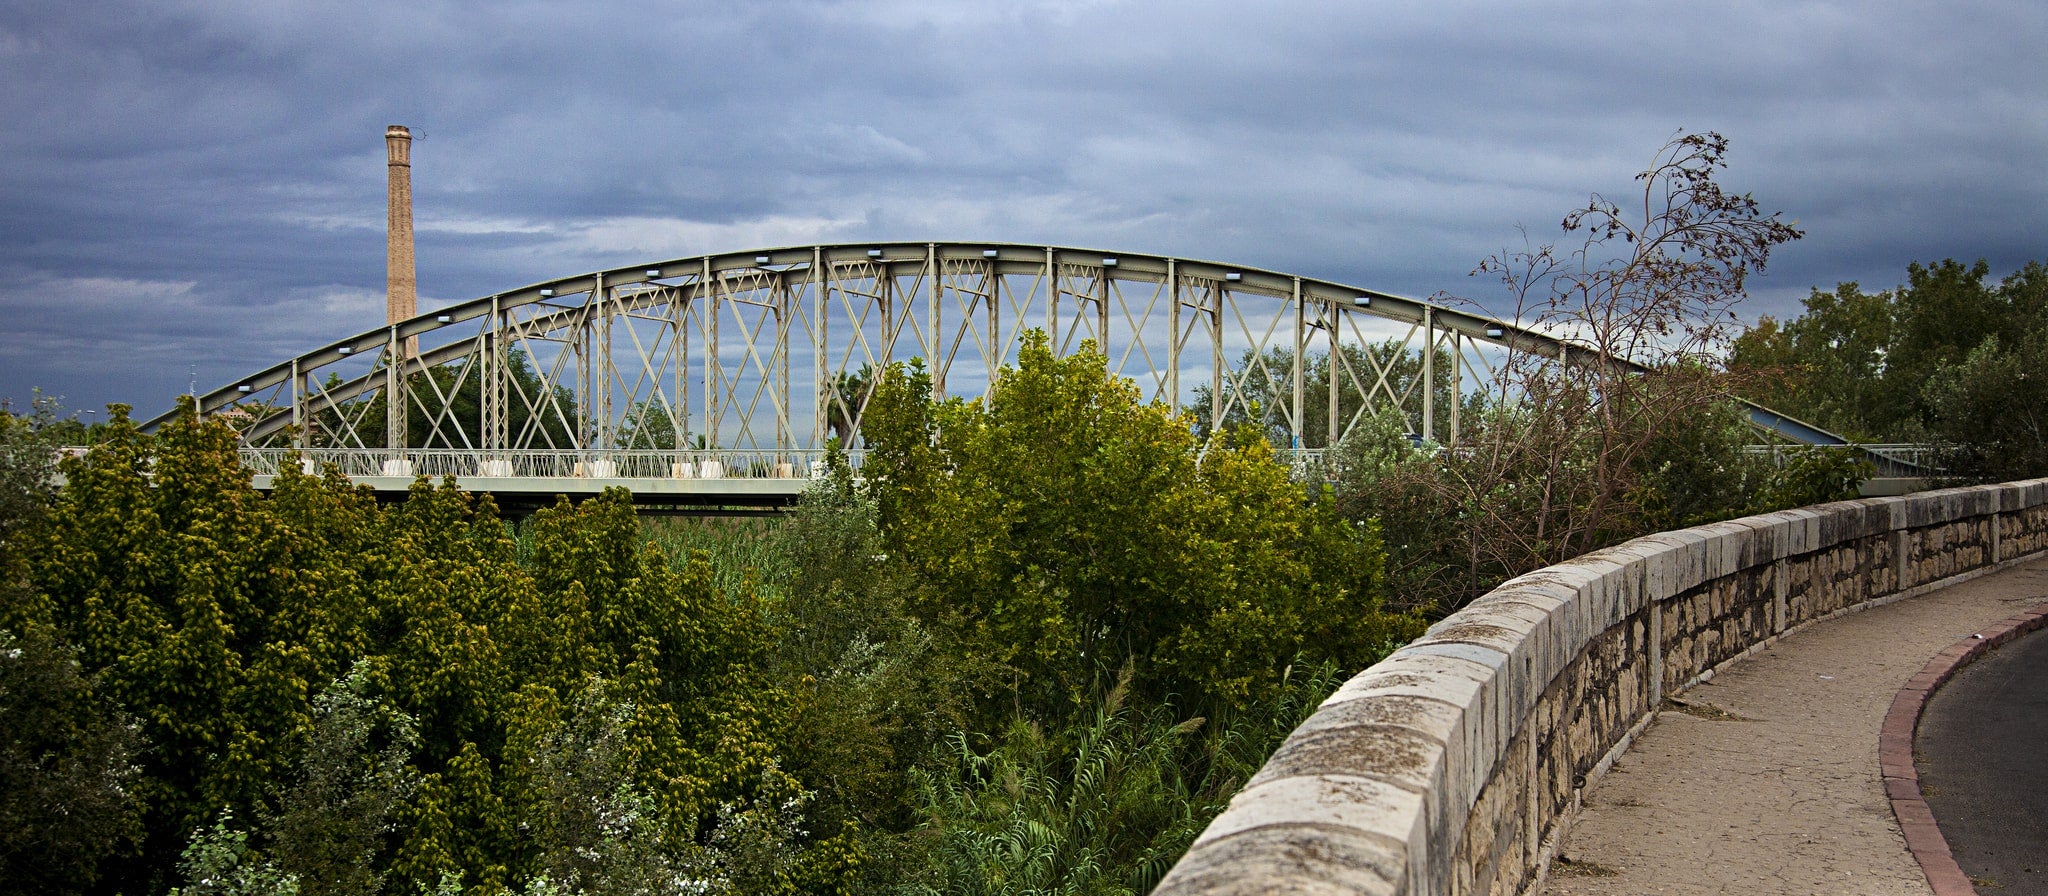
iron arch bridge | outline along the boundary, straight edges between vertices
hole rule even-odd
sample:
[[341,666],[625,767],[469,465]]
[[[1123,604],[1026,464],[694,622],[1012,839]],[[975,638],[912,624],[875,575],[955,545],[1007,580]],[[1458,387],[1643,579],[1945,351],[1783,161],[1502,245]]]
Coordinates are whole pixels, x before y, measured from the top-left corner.
[[1240,265],[1100,250],[993,243],[918,242],[789,247],[674,259],[550,280],[464,302],[341,339],[197,397],[200,412],[236,424],[259,488],[294,458],[309,471],[329,463],[379,490],[403,490],[417,476],[455,476],[462,487],[510,497],[586,493],[624,484],[643,502],[776,505],[794,500],[817,467],[828,437],[854,445],[875,372],[894,361],[923,357],[939,394],[982,395],[1031,329],[1043,330],[1060,355],[1091,339],[1116,373],[1134,380],[1149,398],[1188,408],[1214,428],[1257,407],[1310,454],[1339,440],[1377,407],[1396,409],[1416,436],[1455,446],[1461,437],[1460,397],[1486,380],[1509,348],[1561,357],[1565,342],[1503,321],[1370,289]]

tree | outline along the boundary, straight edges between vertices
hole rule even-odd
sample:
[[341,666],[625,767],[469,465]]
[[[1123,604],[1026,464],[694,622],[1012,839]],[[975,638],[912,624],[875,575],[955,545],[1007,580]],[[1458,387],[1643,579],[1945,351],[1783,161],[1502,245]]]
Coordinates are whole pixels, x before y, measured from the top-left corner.
[[81,893],[96,881],[101,860],[127,852],[141,833],[136,803],[128,791],[137,782],[133,760],[141,745],[134,727],[83,675],[72,651],[47,628],[37,628],[22,636],[0,627],[0,894]]
[[844,447],[853,447],[859,425],[875,386],[874,372],[869,365],[865,364],[856,372],[837,372],[832,378],[830,387],[819,397],[826,405],[826,423],[831,437]]
[[671,407],[664,401],[650,399],[636,403],[621,421],[616,437],[617,447],[630,450],[672,450],[702,447],[703,439],[679,430]]
[[[1853,283],[1839,284],[1832,293],[1813,290],[1802,315],[1783,324],[1767,319],[1735,341],[1728,363],[1745,393],[1758,401],[1860,440],[1913,443],[1938,438],[1966,448],[1977,439],[2010,440],[1959,415],[1976,414],[1984,424],[1995,425],[1999,406],[1968,399],[1964,381],[1989,374],[2000,356],[2021,351],[2015,362],[2025,366],[2028,341],[2048,320],[2048,267],[2033,261],[1994,285],[1985,283],[1991,268],[1982,260],[1967,266],[1950,258],[1935,264],[1909,264],[1906,284],[1889,291],[1866,295]],[[2005,448],[1968,449],[1959,461],[1968,465]],[[1979,393],[1989,399],[1996,381],[1987,381]],[[1999,347],[1977,353],[1994,339]],[[1971,467],[1972,476],[1990,468]]]
[[[1496,276],[1515,304],[1513,317],[1573,338],[1567,358],[1514,351],[1488,386],[1483,410],[1466,421],[1471,450],[1444,455],[1432,464],[1402,464],[1400,482],[1372,486],[1380,495],[1359,505],[1414,509],[1419,495],[1449,519],[1431,523],[1431,530],[1454,529],[1450,544],[1434,530],[1413,551],[1457,569],[1462,575],[1429,574],[1445,610],[1481,594],[1503,578],[1592,550],[1674,520],[1734,514],[1747,502],[1739,493],[1718,509],[1670,492],[1679,481],[1734,463],[1680,452],[1727,405],[1727,387],[1712,371],[1733,325],[1731,306],[1743,296],[1748,274],[1763,268],[1773,247],[1801,236],[1796,228],[1761,210],[1753,197],[1729,193],[1714,179],[1727,151],[1726,140],[1712,133],[1680,135],[1661,149],[1627,208],[1598,195],[1563,219],[1563,230],[1583,239],[1568,251],[1547,245],[1493,255],[1473,273]],[[1415,544],[1409,533],[1393,532],[1395,544]],[[1638,374],[1618,359],[1651,368]]]
[[1814,289],[1804,302],[1804,314],[1781,325],[1768,317],[1733,341],[1727,367],[1737,375],[1736,386],[1761,404],[1846,435],[1868,439],[1892,427],[1901,412],[1883,381],[1893,341],[1895,310],[1893,293],[1866,294],[1854,283],[1842,283],[1832,293]]
[[139,782],[134,760],[145,745],[132,721],[78,660],[78,651],[58,627],[57,606],[34,586],[34,571],[47,542],[58,446],[76,444],[83,430],[73,418],[60,417],[55,401],[38,395],[22,416],[0,407],[0,894],[85,892],[100,875],[101,861],[130,855],[142,832],[135,790]]
[[1135,664],[1137,688],[1149,700],[1180,692],[1199,705],[1238,706],[1268,692],[1297,654],[1354,665],[1410,621],[1378,611],[1380,557],[1375,530],[1346,524],[1291,482],[1263,436],[1246,432],[1213,440],[1200,455],[1190,425],[1163,405],[1141,404],[1135,385],[1107,373],[1106,359],[1090,345],[1066,358],[1055,358],[1042,333],[1025,339],[1016,369],[1003,371],[988,399],[932,401],[929,376],[917,365],[886,370],[867,414],[870,453],[862,469],[875,491],[883,546],[904,569],[907,607],[950,657],[995,663],[1009,679],[1008,694],[984,707],[1018,706],[1031,719],[1068,719],[1127,662]]
[[[321,479],[287,468],[269,496],[250,489],[227,425],[197,418],[190,404],[156,436],[141,434],[118,407],[101,443],[61,467],[68,481],[29,544],[29,584],[57,628],[79,643],[83,678],[132,711],[151,744],[132,783],[141,808],[142,861],[111,864],[105,891],[161,892],[176,875],[180,858],[204,881],[293,879],[310,892],[343,893],[463,886],[506,889],[564,869],[614,882],[641,858],[677,861],[723,825],[777,831],[750,806],[782,807],[802,784],[778,769],[793,701],[767,672],[775,634],[753,593],[720,594],[701,559],[677,565],[641,541],[640,526],[624,493],[536,513],[525,540],[513,537],[489,500],[418,482],[405,502],[386,508],[336,474]],[[783,843],[801,879],[827,887],[857,859],[832,831]],[[594,827],[564,807],[594,793],[645,822],[628,831]],[[44,725],[23,730],[26,751],[51,756],[47,743],[105,743]],[[576,698],[601,682],[610,702],[586,712]],[[593,850],[611,857],[593,869],[558,860]],[[89,708],[89,701],[39,689],[51,705]],[[106,814],[79,794],[80,821]],[[58,825],[80,857],[100,854]],[[24,785],[14,793],[34,803],[47,791]],[[222,813],[261,824],[230,827]]]
[[181,856],[180,869],[189,885],[169,890],[169,896],[298,896],[301,882],[297,875],[283,871],[249,847],[249,834],[232,826],[234,815],[225,811],[212,827],[197,830]]
[[384,882],[383,855],[397,827],[399,810],[419,787],[419,773],[411,764],[419,744],[416,720],[375,696],[381,664],[368,660],[357,663],[347,676],[328,685],[315,700],[313,728],[295,765],[294,780],[282,790],[277,809],[264,812],[277,863],[295,873],[306,896],[374,896]]
[[1951,473],[1994,481],[2013,480],[2048,475],[2048,315],[2044,315],[2040,327],[2009,342],[1991,334],[1958,363],[1940,366],[1926,381],[1920,398],[1929,410],[1931,431],[1942,443],[1952,446]]
[[26,413],[19,415],[0,403],[0,628],[22,633],[31,627],[50,625],[53,609],[33,590],[30,580],[31,564],[56,491],[53,483],[58,448],[66,443],[60,434],[60,418],[55,400],[37,395]]
[[[326,550],[360,544],[364,511],[375,502],[337,482],[327,485],[340,501],[283,501],[317,515],[299,528],[273,518],[274,507],[253,491],[235,453],[236,434],[220,421],[201,421],[188,400],[179,416],[152,438],[137,431],[122,406],[113,406],[104,439],[82,458],[67,458],[60,467],[68,482],[55,500],[30,579],[49,600],[60,628],[80,647],[80,661],[109,696],[134,713],[152,749],[142,755],[143,775],[134,789],[144,808],[143,862],[122,865],[123,877],[108,882],[111,888],[158,891],[191,833],[229,807],[248,815],[286,768],[286,746],[309,724],[313,684],[337,677],[362,643],[362,590]],[[290,494],[308,479],[287,476],[279,492]],[[335,536],[334,545],[312,543],[315,532]]]

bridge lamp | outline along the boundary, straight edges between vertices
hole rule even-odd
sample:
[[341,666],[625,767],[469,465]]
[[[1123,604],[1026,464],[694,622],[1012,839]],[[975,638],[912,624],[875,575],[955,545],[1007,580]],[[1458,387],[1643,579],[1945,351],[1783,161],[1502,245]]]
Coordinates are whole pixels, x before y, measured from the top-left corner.
[[1369,307],[1371,304],[1371,298],[1368,296],[1357,296],[1352,300],[1351,304],[1356,307]]
[[1488,337],[1499,338],[1504,336],[1504,329],[1500,327],[1488,327],[1485,332]]
[[754,262],[756,266],[765,266],[771,263],[771,258],[765,255],[755,256]]
[[343,346],[337,349],[338,353],[345,356],[350,355],[356,350],[352,347]]
[[660,278],[662,274],[660,269],[647,269],[645,272],[645,276],[649,279],[656,279]]
[[452,317],[450,315],[442,314],[435,317],[437,323],[448,323],[452,321]]
[[245,384],[237,385],[237,393],[249,393],[253,391],[251,385]]
[[1101,264],[1106,268],[1118,266],[1118,258],[1104,258]]
[[881,258],[883,254],[882,250],[878,249],[869,249],[866,254],[870,258]]
[[1237,282],[1242,280],[1242,274],[1238,272],[1230,272],[1225,274],[1225,280],[1231,282]]
[[992,259],[998,257],[999,251],[995,249],[985,249],[982,253],[983,257]]
[[538,291],[539,296],[543,298],[553,297],[555,294],[555,290],[550,288],[544,288]]

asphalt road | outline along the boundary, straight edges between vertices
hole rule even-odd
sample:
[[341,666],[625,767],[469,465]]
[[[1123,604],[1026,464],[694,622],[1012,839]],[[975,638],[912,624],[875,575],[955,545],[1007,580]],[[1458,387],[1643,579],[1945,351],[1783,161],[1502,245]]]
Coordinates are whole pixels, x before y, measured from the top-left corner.
[[1957,673],[1927,704],[1914,744],[1924,797],[1960,866],[1983,894],[2048,894],[2048,629],[2020,638],[1986,654]]

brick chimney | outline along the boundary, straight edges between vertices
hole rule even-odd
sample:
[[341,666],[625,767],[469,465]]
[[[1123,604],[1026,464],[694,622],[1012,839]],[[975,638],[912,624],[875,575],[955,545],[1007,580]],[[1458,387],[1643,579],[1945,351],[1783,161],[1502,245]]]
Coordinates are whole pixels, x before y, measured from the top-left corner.
[[[387,324],[395,324],[417,315],[417,293],[410,167],[410,146],[412,137],[408,128],[401,125],[390,125],[385,134],[388,159]],[[409,337],[399,349],[403,357],[416,357],[418,352],[417,337]]]

